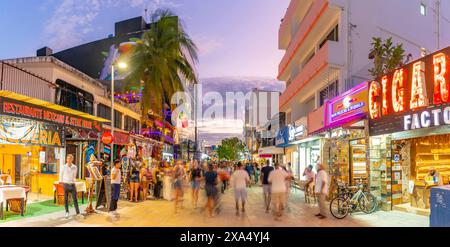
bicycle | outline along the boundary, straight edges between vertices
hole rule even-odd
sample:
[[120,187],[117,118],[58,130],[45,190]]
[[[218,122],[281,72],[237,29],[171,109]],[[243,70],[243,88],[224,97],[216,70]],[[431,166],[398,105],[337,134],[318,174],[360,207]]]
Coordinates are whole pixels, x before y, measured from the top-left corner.
[[[372,194],[370,192],[364,191],[364,186],[361,182],[355,186],[348,186],[342,183],[338,183],[338,196],[331,201],[330,206],[330,211],[333,216],[338,219],[343,219],[348,215],[350,211],[354,211],[358,208],[362,211],[367,214],[373,213],[376,209],[377,204],[376,197]],[[355,188],[358,191],[353,192]]]

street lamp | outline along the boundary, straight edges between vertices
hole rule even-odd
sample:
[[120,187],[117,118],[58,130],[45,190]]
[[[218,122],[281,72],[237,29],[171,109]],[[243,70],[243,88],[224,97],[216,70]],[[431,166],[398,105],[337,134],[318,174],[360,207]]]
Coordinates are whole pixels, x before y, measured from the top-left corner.
[[[114,101],[115,93],[114,95],[115,89],[114,90],[115,82],[115,77],[114,79],[115,71],[115,65],[116,63],[112,63],[111,68],[111,135],[114,137],[114,124],[115,122],[114,116],[115,117],[114,105]],[[113,158],[114,144],[114,138],[113,139],[112,143],[111,141],[110,160],[110,167],[112,167],[114,162]],[[123,62],[117,62],[118,69],[125,69],[127,68],[127,64]]]

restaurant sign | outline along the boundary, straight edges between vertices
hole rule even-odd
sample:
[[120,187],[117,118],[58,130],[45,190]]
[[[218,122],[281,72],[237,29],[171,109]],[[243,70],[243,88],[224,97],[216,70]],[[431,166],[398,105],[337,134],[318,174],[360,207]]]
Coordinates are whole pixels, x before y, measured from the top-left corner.
[[19,144],[26,145],[49,146],[55,146],[60,147],[65,146],[65,136],[63,130],[63,128],[56,125],[48,124],[41,122],[20,118],[11,117],[7,116],[2,116],[0,119],[0,143],[5,144]]
[[338,96],[331,100],[327,104],[327,127],[334,127],[351,121],[365,116],[368,110],[367,102],[368,92],[368,83],[364,82],[355,87],[348,91]]
[[385,134],[444,125],[450,125],[450,46],[440,51],[434,53],[412,62],[385,75],[370,83],[368,103],[369,103],[370,127],[370,135],[376,135]]
[[12,100],[8,99],[2,99],[0,109],[0,113],[3,114],[14,116],[27,118],[35,120],[48,122],[67,126],[72,127],[80,128],[101,132],[101,123],[76,116],[67,114],[62,112],[53,111],[46,108],[26,104],[22,102],[16,102]]

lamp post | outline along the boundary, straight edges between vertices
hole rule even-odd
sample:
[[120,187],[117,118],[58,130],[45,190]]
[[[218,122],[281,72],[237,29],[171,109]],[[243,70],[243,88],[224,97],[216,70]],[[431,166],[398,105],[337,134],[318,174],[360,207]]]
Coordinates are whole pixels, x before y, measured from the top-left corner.
[[[114,160],[113,154],[114,148],[114,127],[115,121],[114,117],[115,117],[114,103],[114,99],[115,95],[114,96],[115,88],[115,64],[114,62],[111,66],[111,134],[113,137],[111,144],[110,159],[110,166],[112,167]],[[127,68],[127,64],[123,62],[118,62],[117,65],[119,69],[125,69]]]

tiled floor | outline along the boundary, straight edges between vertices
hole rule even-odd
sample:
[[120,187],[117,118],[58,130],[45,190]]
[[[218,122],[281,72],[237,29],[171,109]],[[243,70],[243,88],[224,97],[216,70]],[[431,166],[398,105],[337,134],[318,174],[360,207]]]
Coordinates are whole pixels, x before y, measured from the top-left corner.
[[[302,192],[292,192],[287,212],[280,221],[275,221],[271,214],[264,213],[263,200],[260,187],[255,187],[249,190],[249,201],[245,215],[235,216],[233,193],[229,190],[222,199],[221,213],[214,218],[210,218],[199,208],[194,210],[190,202],[190,190],[185,195],[185,207],[175,216],[172,202],[151,200],[139,203],[132,203],[125,201],[119,201],[119,210],[121,217],[115,221],[110,220],[104,212],[87,216],[85,220],[65,219],[63,211],[42,216],[4,223],[0,223],[0,226],[79,226],[83,227],[96,226],[163,226],[241,226],[245,227],[254,226],[300,226],[323,227],[374,226],[401,226],[405,227],[418,226],[425,227],[429,225],[428,217],[396,211],[388,212],[381,211],[368,215],[361,213],[356,213],[342,220],[330,218],[319,220],[314,215],[317,211],[317,207],[313,205],[305,205]],[[205,198],[201,196],[200,205],[204,205]]]

